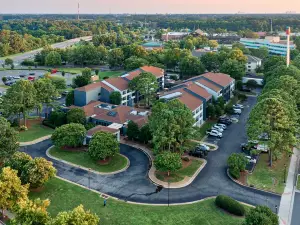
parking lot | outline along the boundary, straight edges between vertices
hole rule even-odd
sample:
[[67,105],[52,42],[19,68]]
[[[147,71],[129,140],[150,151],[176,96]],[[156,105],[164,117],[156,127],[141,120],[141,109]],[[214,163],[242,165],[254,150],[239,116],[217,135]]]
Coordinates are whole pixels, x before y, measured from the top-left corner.
[[[1,78],[10,76],[15,77],[20,77],[20,75],[27,75],[24,77],[19,79],[29,79],[28,78],[28,76],[32,76],[36,78],[34,79],[37,79],[47,73],[49,71],[41,70],[30,70],[32,71],[26,70],[7,70],[5,71],[0,71],[0,84],[3,85],[5,85],[4,84]],[[73,78],[77,77],[76,76],[68,73],[66,73],[64,77],[66,80],[67,85],[71,85],[72,83]],[[52,75],[54,75],[62,77],[61,73],[59,72],[56,73]],[[0,87],[1,88],[0,91],[3,91],[4,88],[2,86],[2,88]],[[14,79],[12,80],[17,81],[18,79]],[[34,73],[34,75],[28,75],[31,74]]]

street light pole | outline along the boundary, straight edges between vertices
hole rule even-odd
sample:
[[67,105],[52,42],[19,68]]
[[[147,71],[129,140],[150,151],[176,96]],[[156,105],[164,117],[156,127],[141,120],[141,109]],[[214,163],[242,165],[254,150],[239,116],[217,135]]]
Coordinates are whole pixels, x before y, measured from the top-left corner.
[[279,206],[275,205],[276,215],[278,212],[278,207]]
[[284,185],[286,182],[286,169],[287,165],[285,163],[284,165]]

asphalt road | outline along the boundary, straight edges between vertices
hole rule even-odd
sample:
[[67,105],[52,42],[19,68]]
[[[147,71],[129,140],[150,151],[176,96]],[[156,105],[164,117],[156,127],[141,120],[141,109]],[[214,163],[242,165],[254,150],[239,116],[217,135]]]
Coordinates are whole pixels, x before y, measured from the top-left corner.
[[300,210],[300,194],[299,192],[295,192],[294,200],[294,204],[293,209],[292,218],[291,225],[299,225],[300,223],[300,212],[299,214]]
[[[20,54],[13,56],[7,56],[12,59],[13,59],[16,66],[20,64],[24,59],[33,58],[35,54],[36,54],[42,50],[42,48],[40,49],[35,50],[28,52],[26,52],[22,54]],[[71,46],[76,43],[80,41],[80,40],[84,40],[88,41],[92,39],[92,37],[90,36],[85,36],[87,37],[82,37],[69,40],[68,40],[64,42],[58,43],[51,45],[54,48],[65,48]],[[4,60],[0,60],[0,64],[2,64]]]
[[[249,97],[245,104],[246,106],[237,124],[233,124],[225,131],[222,139],[218,141],[219,149],[209,154],[207,165],[190,185],[186,187],[178,189],[169,189],[169,203],[179,203],[195,201],[208,197],[223,194],[230,196],[240,201],[255,205],[267,205],[275,212],[275,205],[279,205],[281,197],[276,195],[240,186],[229,179],[226,173],[227,166],[226,162],[229,155],[234,152],[240,152],[240,144],[246,140],[245,124],[251,109],[256,101],[256,97]],[[125,171],[121,173],[113,175],[101,175],[93,174],[89,175],[86,171],[67,165],[59,161],[53,160],[54,165],[57,169],[59,176],[85,186],[88,187],[90,182],[90,188],[110,195],[126,201],[130,201],[157,204],[168,204],[168,189],[163,189],[160,193],[155,193],[156,186],[148,179],[147,172],[149,166],[149,162],[147,156],[138,150],[125,145],[121,145],[121,153],[127,156],[130,161],[130,167]],[[34,157],[44,157],[48,159],[45,153],[47,148],[49,148],[52,144],[50,140],[30,146],[24,147],[21,150],[26,152]]]

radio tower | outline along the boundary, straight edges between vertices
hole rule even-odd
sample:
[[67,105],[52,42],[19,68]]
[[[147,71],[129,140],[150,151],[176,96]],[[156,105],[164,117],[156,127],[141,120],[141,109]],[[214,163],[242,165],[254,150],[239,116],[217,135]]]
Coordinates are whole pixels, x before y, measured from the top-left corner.
[[78,23],[79,25],[80,16],[79,18],[80,8],[80,4],[78,2],[78,12],[77,17]]
[[286,61],[287,67],[289,67],[290,61],[290,31],[291,33],[290,27],[288,27],[286,28],[287,42],[287,52]]

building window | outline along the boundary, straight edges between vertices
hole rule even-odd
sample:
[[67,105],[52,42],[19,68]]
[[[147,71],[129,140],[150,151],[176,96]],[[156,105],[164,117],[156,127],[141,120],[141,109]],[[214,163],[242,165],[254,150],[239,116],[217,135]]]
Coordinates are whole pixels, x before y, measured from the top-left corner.
[[126,94],[126,90],[121,93]]

